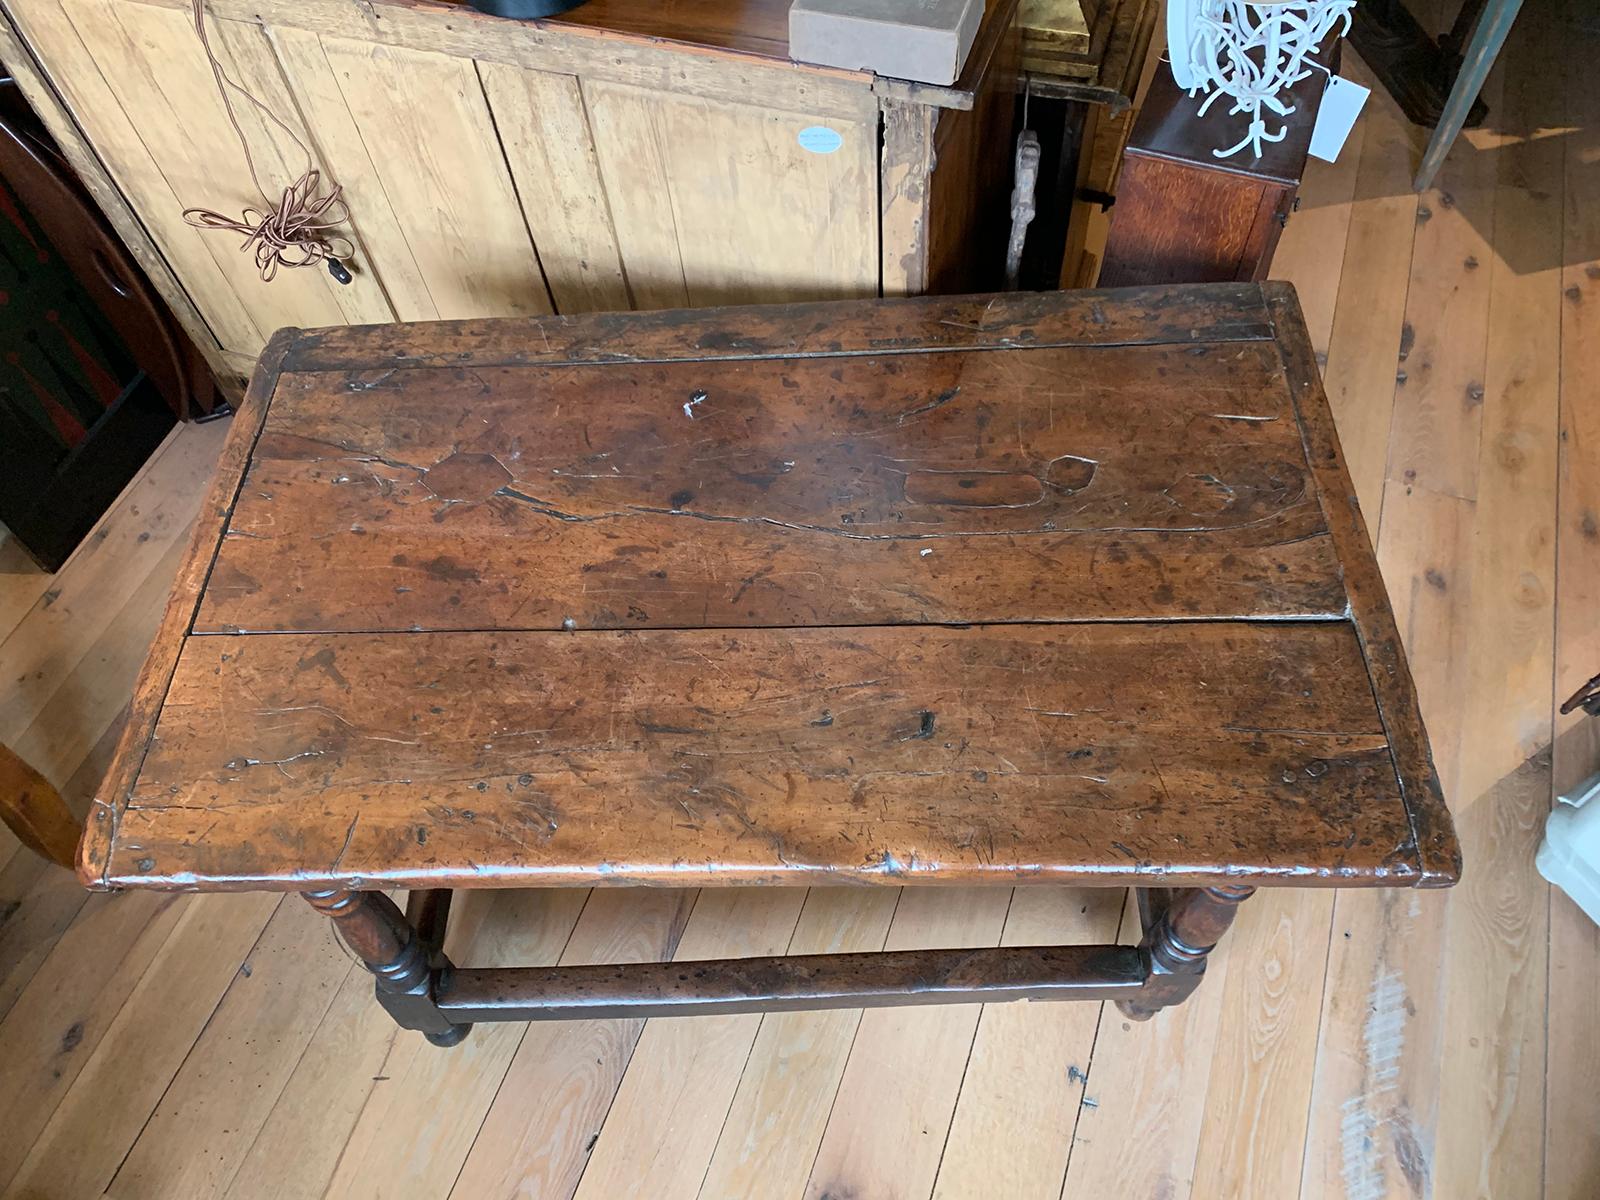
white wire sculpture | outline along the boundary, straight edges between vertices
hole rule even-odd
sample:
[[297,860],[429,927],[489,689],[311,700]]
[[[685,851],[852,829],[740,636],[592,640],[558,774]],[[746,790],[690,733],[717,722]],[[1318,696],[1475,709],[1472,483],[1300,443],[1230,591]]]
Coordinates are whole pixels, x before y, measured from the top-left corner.
[[1203,116],[1223,95],[1233,100],[1229,114],[1248,116],[1247,132],[1235,146],[1213,150],[1214,157],[1227,158],[1250,146],[1256,158],[1261,158],[1263,143],[1282,141],[1287,131],[1286,123],[1269,133],[1267,112],[1285,118],[1296,110],[1287,100],[1287,91],[1321,65],[1308,62],[1336,26],[1343,24],[1335,38],[1348,32],[1355,0],[1169,0],[1167,28],[1168,51],[1174,78],[1191,96],[1206,94],[1198,113]]

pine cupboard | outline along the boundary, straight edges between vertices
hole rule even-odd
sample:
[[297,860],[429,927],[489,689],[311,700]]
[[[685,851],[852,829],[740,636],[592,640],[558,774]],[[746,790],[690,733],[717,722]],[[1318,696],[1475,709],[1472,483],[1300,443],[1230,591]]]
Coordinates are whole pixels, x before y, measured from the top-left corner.
[[[230,214],[258,200],[194,28],[188,0],[0,0],[0,55],[122,236],[221,374],[240,379],[276,328],[878,296],[979,289],[997,282],[1007,220],[1017,53],[1016,0],[992,1],[962,79],[946,89],[788,61],[785,0],[650,4],[643,0],[594,0],[559,22],[509,22],[460,5],[398,0],[207,0],[211,44],[223,67],[293,128],[318,168],[342,184],[351,209],[355,281],[343,286],[321,269],[287,271],[265,284],[235,235],[190,228],[181,211],[195,205]],[[247,101],[234,106],[269,188],[289,184],[308,164],[296,143]]]

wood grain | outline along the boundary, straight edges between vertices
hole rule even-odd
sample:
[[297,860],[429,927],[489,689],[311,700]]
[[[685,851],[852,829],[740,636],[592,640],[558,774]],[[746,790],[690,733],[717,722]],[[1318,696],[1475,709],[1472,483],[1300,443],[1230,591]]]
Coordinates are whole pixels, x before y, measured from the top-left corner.
[[[1425,1195],[1434,1175],[1440,1063],[1447,1037],[1440,998],[1448,967],[1442,951],[1451,896],[1344,892],[1336,895],[1302,1180],[1302,1196],[1345,1192]],[[1470,613],[1474,511],[1471,502],[1389,480],[1377,546],[1415,678],[1446,797],[1458,798],[1461,727],[1466,698],[1460,686],[1460,665],[1467,657],[1466,623]]]
[[[189,201],[181,200],[157,156],[141,137],[138,121],[147,112],[165,112],[165,101],[150,96],[150,84],[136,61],[137,52],[112,14],[90,2],[87,7],[54,0],[24,0],[6,9],[75,123],[84,133],[111,178],[146,228],[222,347],[253,351],[265,337],[234,288],[234,282],[213,251],[224,252],[248,267],[248,261],[230,246],[220,245],[182,220],[181,212]],[[126,110],[129,90],[139,88],[154,108]]]
[[788,59],[788,5],[781,0],[754,0],[728,7],[709,6],[688,0],[667,0],[663,3],[634,0],[594,0],[559,17],[559,23],[586,26],[635,34],[640,36],[719,46],[768,56],[781,60]]
[[[54,1192],[80,1195],[102,1192],[110,1183],[122,1161],[282,898],[260,894],[248,896],[208,896],[185,903],[177,922],[106,1027],[100,1046],[86,1058],[74,1086],[63,1096],[3,1194],[9,1199]],[[122,1049],[131,1042],[138,1044],[133,1054]],[[105,1051],[106,1044],[120,1048],[114,1053]]]
[[[1204,982],[1185,1003],[1158,1012],[1150,1021],[1134,1023],[1107,1005],[1099,1025],[1061,1195],[1064,1200],[1095,1200],[1109,1196],[1170,1197],[1181,1200],[1191,1197],[1196,1155],[1204,1127],[1231,956],[1214,952],[1209,958]],[[1131,896],[1122,929],[1137,928]]]
[[[118,621],[120,605],[107,599],[128,600],[156,571],[171,546],[184,544],[226,431],[226,425],[186,426],[182,436],[169,440],[124,493],[126,502],[114,520],[107,520],[90,533],[82,547],[0,642],[0,669],[7,684],[0,696],[0,739],[18,748],[51,700],[91,658],[95,646]],[[61,778],[77,765],[59,752],[58,739],[82,737],[87,713],[74,708],[69,723],[40,730],[25,748],[47,765],[47,774]],[[113,701],[112,714],[125,699],[126,684],[90,671],[99,709]]]
[[[816,1157],[862,1017],[860,1009],[765,1015],[703,1176],[700,1197],[740,1197],[750,1199],[792,1197]],[[887,888],[868,891],[812,888],[787,951],[792,954],[833,954],[882,950],[902,893]]]
[[1326,390],[1344,442],[1360,466],[1353,483],[1363,512],[1376,515],[1381,501],[1406,305],[1406,282],[1409,276],[1418,204],[1410,186],[1412,150],[1419,134],[1381,87],[1374,91],[1366,120],[1354,195],[1356,205],[1348,227],[1340,288],[1360,287],[1372,298],[1369,304],[1339,304],[1328,340]]
[[1296,317],[1290,285],[1271,283],[1264,285],[1275,311],[1284,313],[1280,343],[1331,535],[1339,549],[1352,619],[1358,631],[1383,720],[1393,748],[1398,775],[1421,862],[1423,886],[1451,886],[1461,875],[1461,855],[1434,766],[1411,675],[1392,610],[1342,452],[1330,405],[1323,394],[1314,356],[1303,323]]
[[[1477,1193],[1512,1199],[1541,1195],[1546,1052],[1565,1053],[1547,1031],[1549,894],[1531,864],[1550,802],[1553,674],[1555,665],[1556,525],[1546,499],[1556,493],[1559,475],[1563,248],[1557,195],[1563,185],[1564,155],[1559,140],[1534,136],[1562,121],[1561,99],[1539,79],[1539,65],[1560,55],[1559,25],[1539,21],[1505,49],[1501,121],[1510,138],[1496,157],[1494,246],[1472,569],[1466,658],[1469,704],[1464,714],[1458,819],[1464,850],[1480,864],[1452,905],[1445,952],[1458,967],[1447,980],[1442,999],[1448,1051],[1442,1059],[1435,1186],[1438,1196]],[[1468,1027],[1484,1032],[1463,1045],[1447,1031]]]
[[1208,980],[1201,987],[1221,986],[1224,993],[1208,1091],[1207,1132],[1202,1136],[1194,1166],[1195,1196],[1273,1197],[1295,1195],[1302,1179],[1299,1159],[1274,1153],[1272,1146],[1304,1144],[1317,1050],[1317,1013],[1322,1003],[1334,893],[1295,890],[1267,892],[1244,904],[1226,943],[1231,961],[1225,981]]
[[[1600,629],[1591,616],[1600,609],[1600,413],[1586,400],[1600,385],[1600,184],[1575,139],[1563,143],[1565,202],[1563,213],[1559,466],[1556,521],[1555,700],[1560,703],[1591,675],[1600,659]],[[1545,1103],[1545,1200],[1577,1198],[1600,1177],[1600,1146],[1589,1134],[1593,1122],[1583,1114],[1594,1094],[1593,1081],[1600,1076],[1600,1040],[1586,1035],[1600,989],[1600,929],[1565,895],[1553,888],[1550,896],[1548,1054]],[[1600,34],[1578,4],[1564,4],[1563,50],[1566,86],[1565,122],[1592,129],[1600,124],[1600,80],[1584,65],[1600,53]],[[1580,711],[1555,718],[1551,781],[1558,795],[1572,789],[1600,767],[1600,723]]]
[[[838,1088],[828,1125],[803,1190],[806,1200],[838,1196],[930,1196],[983,1006],[974,1004],[926,1008],[870,1009],[862,1016],[854,1047]],[[960,948],[995,945],[1001,938],[1011,895],[1003,889],[986,888],[930,892],[906,891],[890,927],[884,948],[893,951],[943,946]]]
[[1016,95],[1022,90],[1019,73],[1020,27],[1008,21],[1004,27],[993,18],[1009,4],[997,4],[984,33],[995,32],[991,45],[975,45],[966,72],[973,72],[978,54],[988,53],[970,110],[950,108],[936,111],[931,142],[931,175],[927,183],[926,289],[938,293],[985,291],[1004,286],[1005,239],[1010,225],[1010,197],[1014,168]]
[[49,133],[56,146],[192,342],[219,378],[219,385],[232,401],[243,390],[240,382],[228,379],[219,343],[125,195],[118,188],[106,166],[67,107],[60,92],[48,81],[31,47],[25,42],[11,12],[0,13],[0,57],[5,61],[18,90]]
[[[1496,199],[1494,157],[1476,144],[1476,133],[1443,163],[1433,188],[1419,197],[1404,324],[1402,328],[1387,468],[1388,476],[1405,484],[1468,499],[1476,496],[1477,460],[1485,387],[1485,354],[1490,308]],[[1498,76],[1481,94],[1485,103],[1497,105],[1500,92]]]
[[[584,81],[583,93],[595,134],[595,146],[624,265],[639,308],[686,302],[692,306],[876,295],[878,280],[877,112],[855,121],[804,109],[793,111],[672,95],[616,84]],[[810,153],[798,141],[799,130],[821,124],[840,134],[841,148],[829,154]],[[681,277],[684,296],[667,300]]]
[[[38,713],[16,737],[12,746],[30,759],[47,778],[69,779],[121,717],[161,616],[174,579],[187,553],[185,529],[178,529],[144,579],[121,603],[109,624],[84,649],[83,655],[58,679],[46,698],[32,695]],[[78,796],[67,797],[76,810],[82,810]],[[90,785],[90,794],[99,785],[98,777]],[[217,439],[206,439],[215,447]]]
[[[346,1200],[416,1194],[435,1197],[446,1194],[457,1176],[519,1044],[523,1030],[519,1024],[487,1024],[451,1053],[438,1053],[411,1033],[405,1039],[420,1044],[388,1086],[372,1090],[325,1195]],[[446,950],[453,957],[489,965],[549,965],[559,958],[572,933],[585,899],[582,891],[466,895],[463,905],[453,907],[452,935]],[[389,1132],[398,1126],[414,1131],[403,1147],[395,1147]]]
[[[449,1193],[464,1200],[493,1196],[567,1200],[574,1194],[645,1025],[643,1020],[578,1022],[529,1026],[505,1074],[500,1093],[525,1097],[529,1102],[516,1105],[493,1104]],[[678,890],[638,891],[593,892],[560,959],[562,966],[668,960],[674,955],[698,893]]]
[[17,852],[0,870],[0,992],[0,1021],[5,1016],[65,931],[70,927],[87,901],[87,895],[70,873],[62,872],[37,854]]
[[1224,171],[1208,170],[1142,154],[1128,156],[1120,177],[1118,196],[1120,208],[1111,223],[1099,279],[1109,287],[1191,280],[1229,280],[1254,278],[1257,267],[1272,261],[1263,208],[1269,216],[1279,204],[1288,205],[1288,193],[1280,186]]
[[[1014,32],[1015,2],[995,5],[985,17],[970,68],[957,87],[932,89],[787,60],[781,5],[594,4],[562,21],[508,22],[457,4],[275,0],[207,3],[211,43],[228,74],[271,109],[272,117],[234,96],[241,132],[235,135],[193,29],[189,0],[19,0],[6,6],[1,33],[30,97],[216,368],[229,375],[278,327],[716,302],[877,295],[881,285],[880,92],[927,114],[942,105],[990,111],[970,154],[948,155],[941,175],[960,215],[1004,210],[1014,78],[1002,49]],[[353,282],[341,287],[324,270],[285,270],[267,283],[230,235],[193,229],[181,218],[185,207],[265,207],[308,164],[345,190]],[[803,148],[798,135],[817,124],[841,134],[841,149],[822,155]],[[961,220],[946,240],[954,260],[989,222]],[[248,152],[260,167],[260,196],[243,159]],[[924,186],[934,161],[920,163]]]
[[880,238],[881,242],[880,291],[886,298],[914,295],[924,292],[928,276],[929,180],[933,159],[933,111],[924,105],[885,100],[882,105],[880,144]]
[[[475,884],[981,879],[1128,882],[1151,872],[1187,880],[1220,871],[1285,883],[1404,884],[1417,877],[1406,816],[1356,640],[1344,623],[1104,625],[586,634],[204,637],[189,640],[105,870],[107,883],[307,889],[322,880]],[[448,637],[436,655],[419,654],[418,636]]]
[[79,876],[89,882],[95,872],[85,865],[109,848],[119,802],[114,798],[125,795],[136,775],[178,659],[184,636],[192,625],[194,613],[208,577],[215,550],[235,501],[276,380],[278,364],[298,331],[282,329],[267,346],[229,433],[190,538],[190,552],[180,571],[134,691],[116,758],[90,813],[79,855]]
[[9,630],[15,627],[32,608],[38,599],[51,587],[52,575],[37,566],[14,536],[8,533],[0,534],[0,627]]
[[436,319],[443,313],[433,296],[424,270],[427,260],[414,255],[405,222],[406,207],[391,202],[383,178],[362,135],[321,38],[315,33],[288,27],[267,28],[280,69],[309,128],[318,151],[342,187],[350,209],[349,234],[356,250],[355,269],[379,282],[396,321]]
[[197,631],[676,627],[1104,618],[1339,615],[1345,600],[1274,349],[1247,342],[1226,352],[1226,383],[1211,355],[1173,347],[968,355],[938,354],[590,368],[488,368],[467,372],[409,371],[358,379],[296,374],[280,385],[195,627]]
[[642,309],[669,309],[689,304],[684,258],[670,197],[669,165],[670,151],[660,109],[646,90],[591,81],[581,84],[582,99],[595,140],[596,163],[607,198],[609,214],[633,305]]
[[874,301],[820,303],[625,314],[588,314],[540,320],[447,321],[428,325],[425,340],[394,326],[357,326],[308,331],[298,338],[284,365],[289,372],[351,371],[380,373],[390,369],[429,366],[481,370],[488,367],[675,360],[758,359],[961,350],[1071,346],[1186,345],[1271,339],[1273,330],[1259,287],[1243,284],[1206,288],[1136,288],[1078,293],[1069,301],[1043,294],[917,298],[886,304]]
[[878,950],[842,955],[783,955],[688,963],[609,964],[569,968],[457,968],[438,992],[438,1008],[460,1025],[497,1020],[592,1020],[778,1013],[1021,1001],[1143,999],[1147,972],[1138,953],[1129,947],[1074,946],[1004,949],[889,952]]
[[[695,1196],[762,1020],[757,1014],[744,1014],[685,1020],[647,1021],[606,1119],[610,1135],[601,1130],[575,1194],[578,1200],[606,1200],[630,1192],[640,1179],[649,1179],[651,1196],[664,1200]],[[674,956],[677,960],[781,954],[792,940],[806,894],[797,889],[724,889],[702,892]]]
[[[271,32],[255,22],[210,21],[211,43],[224,70],[275,114],[286,115],[297,142],[259,108],[233,95],[234,111],[267,189],[287,187],[310,166],[337,182],[348,174],[321,149],[318,129],[309,122]],[[356,247],[349,283],[341,283],[324,269],[283,272],[268,285],[258,282],[243,294],[264,334],[286,325],[319,325],[330,319],[322,314],[334,310],[342,323],[390,322],[397,317],[385,278],[376,269],[364,231],[364,212],[352,208],[342,226]],[[283,307],[267,309],[262,296],[276,292],[281,279],[303,289],[320,288],[327,298],[316,309],[284,294],[274,297]],[[189,20],[181,20],[190,53],[196,57],[200,88],[216,88]],[[232,128],[218,124],[197,135],[191,152],[204,155],[209,147],[224,143]],[[250,264],[250,255],[235,255]],[[231,349],[258,350],[256,345]],[[338,86],[329,78],[323,86]],[[244,203],[252,198],[246,188]]]
[[[1353,199],[1367,122],[1357,122],[1335,164],[1309,158],[1297,197],[1299,202],[1290,216],[1274,253],[1270,278],[1294,282],[1319,365],[1326,366],[1329,343],[1340,290],[1342,262],[1354,208]],[[1365,86],[1372,86],[1365,66],[1353,55],[1346,57],[1340,73]]]
[[348,109],[439,317],[448,318],[494,315],[530,315],[552,312],[551,301],[473,62],[436,53],[323,37],[321,47]]
[[477,68],[516,187],[520,206],[539,251],[540,261],[557,310],[565,313],[633,308],[579,81],[571,76],[517,69],[504,64],[480,63]]
[[[1439,1060],[1494,1045],[1511,1020],[1542,1026],[1546,1012],[1538,992],[1520,991],[1513,1006],[1456,1007],[1446,1031],[1440,986],[1470,990],[1499,977],[1509,942],[1497,939],[1443,941],[1444,909],[1460,911],[1459,894],[1363,890],[1338,896],[1324,1010],[1318,1025],[1319,1055],[1307,1145],[1291,1144],[1286,1122],[1258,1142],[1234,1141],[1234,1148],[1272,1157],[1230,1168],[1244,1173],[1306,1158],[1307,1174],[1298,1192],[1306,1200],[1357,1196],[1364,1185],[1394,1197],[1443,1196],[1435,1173]],[[1598,311],[1585,268],[1595,262],[1582,199],[1589,174],[1579,169],[1588,139],[1563,133],[1568,124],[1588,128],[1581,117],[1559,122],[1544,134],[1566,157],[1564,190],[1577,209],[1566,211],[1561,292],[1579,286],[1585,307],[1563,294],[1553,310],[1561,312],[1564,398],[1560,498],[1535,486],[1497,493],[1492,505],[1433,494],[1387,479],[1382,526],[1372,523],[1446,793],[1453,803],[1467,795],[1453,779],[1464,709],[1478,708],[1478,730],[1536,732],[1550,708],[1550,692],[1518,683],[1513,695],[1504,691],[1502,663],[1519,648],[1497,628],[1511,610],[1501,550],[1479,574],[1480,592],[1474,592],[1475,515],[1500,523],[1543,513],[1557,555],[1555,643],[1543,652],[1560,656],[1563,671],[1583,671],[1585,617],[1594,607],[1585,597],[1585,508],[1586,366],[1593,358],[1583,314]],[[1236,1077],[1213,1076],[1211,1044],[1230,996],[1228,971],[1247,960],[1231,936],[1211,958],[1210,977],[1188,1003],[1150,1024],[1130,1026],[1108,1016],[1085,1070],[1091,1076],[1073,1149],[1067,1197],[1160,1196],[1178,1200],[1202,1193],[1189,1185],[1198,1144],[1219,1132],[1204,1120]],[[1486,1142],[1474,1131],[1460,1141],[1492,1180],[1509,1180],[1508,1195],[1540,1183],[1539,1138],[1545,1138],[1544,1195],[1551,1200],[1588,1200],[1593,1168],[1595,1097],[1592,1047],[1572,1032],[1592,1025],[1594,987],[1587,981],[1592,952],[1580,941],[1555,950],[1564,914],[1591,940],[1595,927],[1558,896],[1552,910],[1548,1030],[1523,1046],[1524,1065],[1551,1048],[1542,1133],[1537,1120],[1517,1125],[1524,1133]],[[373,1041],[400,1041],[391,1021],[371,1000],[370,980],[361,980],[324,1023],[263,1139],[232,1186],[238,1195],[320,1195],[349,1135],[352,1098],[395,1088],[406,1066],[374,1052]],[[525,1087],[508,1074],[489,1111],[479,1142],[509,1123],[519,1131],[517,1146],[497,1142],[503,1191],[458,1188],[460,1196],[513,1195],[524,1177],[530,1194],[544,1194],[543,1156],[580,1163],[607,1107],[587,1089],[604,1090],[627,1062],[609,1057],[604,1070],[582,1055],[597,1043],[560,1037],[569,1027],[549,1027],[552,1043],[532,1049],[526,1038],[518,1058],[550,1052],[552,1062]],[[45,965],[60,986],[40,984],[33,1003],[41,1015],[27,1041],[6,1037],[0,1049],[9,1082],[16,1053],[26,1053],[46,1078],[74,1019],[93,1003],[106,962],[143,923],[130,917],[126,928],[79,942],[74,934]],[[140,1054],[150,1030],[119,1025],[112,1040],[96,1042],[92,1020],[78,1048],[60,1057],[67,1089],[89,1048],[117,1057]],[[1345,321],[1393,299],[1376,290],[1369,259],[1353,260],[1340,299]],[[1025,1086],[1026,1075],[995,1097],[1006,1129],[1031,1121],[1040,1097]],[[647,1101],[610,1115],[606,1138],[654,1131],[662,1105]],[[1343,1134],[1360,1138],[1368,1114],[1377,1178],[1344,1173]],[[992,1125],[975,1126],[983,1144],[973,1144],[958,1117],[945,1147],[945,1157],[994,1154]],[[8,1134],[0,1155],[32,1137],[33,1122],[19,1123],[14,1113],[33,1113],[30,1091],[5,1109]],[[1575,771],[1594,761],[1592,747],[1570,733],[1554,745],[1555,762]],[[92,929],[105,905],[173,899],[150,893],[92,897],[76,927]],[[420,1108],[381,1129],[381,1137],[399,1143],[433,1118]],[[1311,265],[1334,281],[1340,273],[1342,247],[1333,241]],[[618,889],[596,894],[621,908],[668,894]],[[1355,363],[1386,351],[1346,336],[1339,352]],[[101,1125],[117,1122],[124,1093],[98,1093]],[[566,1112],[563,1099],[580,1091],[586,1096],[584,1114],[568,1123],[547,1114]],[[181,988],[185,977],[182,958],[162,960],[167,988]],[[99,586],[110,595],[131,592],[138,583],[113,572]],[[1384,1058],[1382,1036],[1398,1026],[1405,1040],[1399,1057]],[[1442,277],[1406,268],[1412,288],[1446,286]],[[1583,26],[1568,29],[1574,61],[1587,63]],[[1486,551],[1519,537],[1496,529],[1481,540]],[[1469,854],[1466,878],[1483,878],[1488,859]],[[1390,198],[1373,195],[1354,202],[1352,213],[1369,212]],[[1549,16],[1529,6],[1513,37]],[[1517,844],[1507,866],[1524,872],[1526,843]],[[690,1032],[679,1045],[685,1055],[697,1050],[692,1022],[681,1022]],[[1403,989],[1373,987],[1396,967]],[[773,1086],[744,1073],[738,1092]],[[1483,348],[1452,340],[1450,353],[1479,354]],[[57,1146],[57,1162],[70,1165],[76,1145]],[[1491,1087],[1472,1084],[1471,1103],[1484,1103]],[[1521,797],[1538,821],[1538,797],[1530,790]],[[1545,67],[1536,76],[1559,88],[1559,74]],[[1241,917],[1274,898],[1269,893],[1247,903]],[[1479,603],[1496,606],[1485,618],[1468,619]],[[1042,1157],[1054,1147],[1029,1145],[1018,1152]],[[1365,1040],[1369,1024],[1379,1053],[1369,1059]],[[1449,1120],[1457,1123],[1463,1109],[1452,1092]],[[1537,972],[1520,956],[1511,970],[1524,975]],[[1428,312],[1426,296],[1414,295],[1413,312]],[[1540,337],[1539,352],[1555,353],[1553,339]],[[1490,651],[1492,659],[1479,673],[1471,663]],[[1303,271],[1295,283],[1311,310]],[[734,905],[727,921],[732,929],[744,918]],[[1080,1085],[1062,1076],[1059,1087],[1074,1094]],[[670,1161],[675,1144],[669,1133],[662,1156]],[[891,888],[856,894],[886,899]],[[800,1124],[795,1136],[811,1137],[809,1123]],[[1536,446],[1555,433],[1535,432]],[[624,1176],[623,1194],[638,1176]],[[1288,238],[1307,213],[1291,221]],[[1501,315],[1518,311],[1508,299]],[[1522,904],[1507,890],[1495,895]],[[783,1145],[778,1153],[806,1154]],[[1381,1001],[1383,1020],[1372,1021]]]
[[[282,904],[267,924],[247,963],[225,994],[119,1167],[105,1194],[123,1200],[217,1194],[245,1158],[250,1142],[237,1134],[262,1126],[352,965],[342,948],[323,936],[327,919],[305,904]],[[253,1082],[247,1089],[234,1086],[240,1074]]]
[[[972,1044],[933,1195],[934,1200],[955,1200],[986,1195],[1053,1200],[1060,1195],[1102,1011],[1102,1005],[986,1005]],[[1031,888],[1014,890],[1001,941],[1002,946],[1115,943],[1124,896],[1113,890]]]
[[24,846],[55,863],[71,868],[82,831],[79,824],[57,790],[32,766],[9,748],[0,744],[0,818]]
[[[197,206],[230,213],[261,202],[188,14],[147,5],[109,3],[104,0],[62,0],[75,28],[93,48],[121,108],[136,125],[141,148],[146,149],[177,203],[168,220],[181,220],[181,209]],[[330,289],[337,286],[324,271],[287,271],[268,285],[250,255],[240,253],[237,236],[191,230],[180,246],[199,238],[201,252],[224,278],[229,295],[247,311],[255,336],[247,340],[218,329],[224,348],[256,354],[277,327],[302,324],[315,326],[348,320]],[[260,80],[279,78],[270,46],[259,30],[252,29],[235,39],[214,38],[219,56],[245,55],[265,61],[247,73]],[[252,153],[262,156],[263,181],[285,168],[284,153],[297,155],[284,186],[307,167],[280,132],[281,141],[258,135]],[[209,288],[203,305],[208,314],[226,302]],[[381,303],[366,310],[372,320],[388,313]],[[194,268],[180,262],[180,271],[187,276]]]
[[[1274,285],[1150,292],[444,324],[407,335],[354,330],[282,337],[258,379],[135,706],[135,717],[86,844],[98,884],[228,888],[346,885],[1016,879],[1113,883],[1159,874],[1197,882],[1216,872],[1282,882],[1448,883],[1459,869],[1397,639],[1290,290]],[[179,663],[169,664],[203,589]],[[1258,336],[1263,303],[1277,344]],[[152,738],[146,706],[165,709]]]
[[7,1087],[0,1104],[8,1136],[0,1141],[0,1194],[4,1194],[34,1144],[96,1053],[123,1005],[147,971],[191,901],[176,896],[151,893],[94,896],[0,1021],[0,1049],[7,1065]]
[[[374,1002],[371,974],[351,964],[263,1122],[236,1135],[241,1147],[230,1179],[213,1194],[233,1200],[279,1200],[283,1197],[318,1197],[323,1195],[349,1139],[373,1093],[390,1087],[403,1075],[412,1055],[427,1044],[398,1028],[390,1015]],[[302,956],[334,948],[336,935],[328,921],[321,935],[301,944]]]
[[[1480,165],[1465,141],[1441,178],[1441,188],[1417,217],[1400,350],[1402,380],[1396,389],[1389,442],[1364,439],[1356,452],[1387,459],[1377,546],[1446,797],[1459,804],[1462,725],[1469,694],[1461,684],[1461,664],[1472,656],[1467,627],[1474,603],[1472,590],[1475,511],[1468,482],[1477,480],[1478,424],[1455,416],[1451,387],[1482,380],[1484,355],[1476,291],[1488,277],[1493,256],[1474,247],[1488,233]],[[1345,892],[1336,898],[1301,1193],[1427,1195],[1437,1174],[1440,1061],[1458,1034],[1446,1028],[1441,991],[1454,969],[1443,952],[1450,904],[1447,897]],[[1379,270],[1388,279],[1391,265],[1359,259],[1342,291],[1342,304],[1361,309]],[[1353,362],[1387,355],[1391,329],[1366,324],[1372,346],[1346,339],[1339,350]],[[1491,106],[1499,103],[1498,76],[1484,91]],[[1372,211],[1390,202],[1369,198],[1353,204]],[[1368,461],[1355,469],[1365,479],[1380,464]]]
[[[777,61],[762,55],[732,52],[715,45],[677,45],[631,31],[589,27],[569,22],[509,21],[480,13],[461,3],[419,3],[414,0],[371,0],[369,8],[355,9],[336,3],[306,3],[302,0],[207,0],[212,17],[367,42],[373,46],[426,50],[466,60],[499,62],[712,99],[745,102],[757,94],[776,108],[863,117],[876,109],[875,89],[885,83],[865,73]],[[917,88],[920,101],[933,105],[971,106],[971,81],[963,80],[964,88]],[[188,11],[188,0],[135,0],[153,6]]]

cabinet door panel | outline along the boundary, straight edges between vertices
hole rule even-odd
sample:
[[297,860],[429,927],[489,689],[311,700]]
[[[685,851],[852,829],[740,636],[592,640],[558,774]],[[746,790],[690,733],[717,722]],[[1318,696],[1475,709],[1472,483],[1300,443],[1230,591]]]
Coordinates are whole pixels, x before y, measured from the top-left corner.
[[584,82],[583,91],[624,267],[638,307],[784,301],[874,295],[878,284],[877,124],[648,92],[623,85]]
[[401,225],[325,55],[321,38],[316,33],[280,27],[269,30],[281,68],[307,126],[313,130],[318,152],[336,171],[350,208],[357,241],[359,272],[375,276],[393,311],[393,319],[404,321],[436,319],[440,314]]
[[[379,207],[375,192],[380,188],[434,311],[424,315],[446,318],[548,314],[554,310],[473,61],[441,54],[325,36],[320,39],[324,58],[365,154],[334,164],[353,199]],[[296,85],[304,96],[310,87]],[[398,247],[390,257],[399,262]]]
[[559,312],[612,311],[633,308],[580,86],[575,77],[480,60],[478,70],[552,296]]

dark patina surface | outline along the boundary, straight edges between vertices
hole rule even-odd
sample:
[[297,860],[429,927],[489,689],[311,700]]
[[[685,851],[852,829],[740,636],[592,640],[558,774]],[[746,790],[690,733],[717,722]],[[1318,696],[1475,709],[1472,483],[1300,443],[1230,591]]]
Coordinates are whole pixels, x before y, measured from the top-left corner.
[[[533,1011],[710,1011],[719,1004],[886,1003],[879,995],[968,996],[973,978],[1011,979],[1016,995],[1116,994],[1199,960],[1254,885],[1448,886],[1461,868],[1394,625],[1291,290],[1272,284],[814,305],[282,332],[268,349],[236,426],[85,841],[80,869],[91,886],[313,891],[396,993],[419,989],[438,1012]],[[1056,951],[1005,968],[969,957],[860,963],[723,965],[681,993],[640,972],[524,981],[543,998],[457,972],[372,888],[989,882],[1183,887],[1135,957]]]

